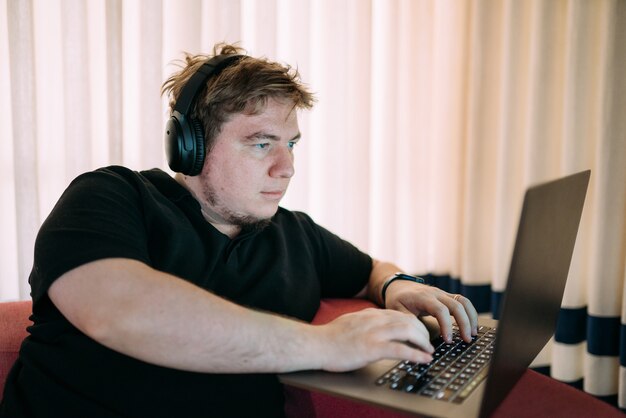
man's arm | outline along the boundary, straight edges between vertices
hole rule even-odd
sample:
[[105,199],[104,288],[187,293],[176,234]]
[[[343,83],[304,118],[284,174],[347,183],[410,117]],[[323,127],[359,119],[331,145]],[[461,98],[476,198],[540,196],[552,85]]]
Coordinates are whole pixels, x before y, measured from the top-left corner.
[[83,333],[111,349],[152,364],[189,371],[219,373],[286,372],[305,369],[322,369],[334,371],[352,370],[382,358],[408,359],[417,362],[429,362],[432,350],[426,329],[414,316],[405,313],[373,309],[345,315],[325,325],[315,326],[286,318],[245,308],[223,299],[179,278],[156,270],[138,261],[127,259],[104,259],[80,266],[64,274],[53,283],[48,292],[50,299],[66,318]]
[[356,296],[361,297],[366,297],[380,306],[387,308],[417,315],[432,315],[437,319],[442,335],[446,341],[451,341],[452,331],[452,318],[453,316],[460,329],[462,337],[468,342],[477,331],[478,315],[470,300],[462,296],[450,294],[438,288],[403,280],[395,280],[387,287],[385,301],[382,300],[382,288],[387,280],[396,273],[403,270],[391,263],[373,260],[373,266],[367,286]]

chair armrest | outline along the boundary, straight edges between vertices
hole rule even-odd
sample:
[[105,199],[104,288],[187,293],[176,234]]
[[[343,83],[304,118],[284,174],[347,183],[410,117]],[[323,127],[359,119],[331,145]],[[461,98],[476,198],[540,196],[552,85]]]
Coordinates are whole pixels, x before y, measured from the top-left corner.
[[0,302],[0,398],[1,400],[7,376],[18,355],[19,350],[22,342],[28,334],[26,328],[32,324],[29,318],[32,311],[32,304],[30,300],[25,301],[9,302]]
[[340,316],[352,312],[354,312],[368,308],[377,308],[378,306],[369,300],[361,299],[323,299],[320,304],[320,306],[312,322],[314,324],[319,325],[327,323]]

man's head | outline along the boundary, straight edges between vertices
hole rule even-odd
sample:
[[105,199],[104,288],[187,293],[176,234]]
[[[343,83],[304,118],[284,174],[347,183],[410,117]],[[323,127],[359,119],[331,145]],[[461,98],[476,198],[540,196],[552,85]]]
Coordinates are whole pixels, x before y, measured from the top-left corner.
[[[293,103],[295,109],[310,108],[314,100],[312,96],[300,82],[298,73],[289,67],[278,63],[243,55],[242,50],[232,45],[219,44],[214,47],[214,56],[186,54],[185,62],[180,71],[172,75],[162,86],[162,93],[169,96],[170,108],[173,115],[166,129],[166,148],[172,169],[186,174],[195,175],[199,173],[202,167],[206,153],[210,152],[215,138],[224,123],[235,113],[255,114],[262,110],[269,98],[284,100]],[[185,153],[181,158],[182,148],[188,149],[189,144],[198,144],[199,152]]]
[[[244,56],[235,60],[209,79],[199,93],[191,110],[191,116],[201,121],[206,141],[207,156],[198,176],[177,176],[178,180],[188,188],[200,204],[205,218],[219,230],[227,235],[234,236],[244,227],[257,226],[265,223],[273,216],[294,172],[293,163],[293,147],[300,137],[296,110],[311,108],[314,98],[299,81],[297,72],[287,66],[261,59]],[[207,60],[207,56],[187,56],[187,64],[182,71],[169,78],[162,89],[170,95],[172,110],[184,85],[189,79]],[[225,45],[216,47],[216,54],[240,54],[240,50],[232,46]]]

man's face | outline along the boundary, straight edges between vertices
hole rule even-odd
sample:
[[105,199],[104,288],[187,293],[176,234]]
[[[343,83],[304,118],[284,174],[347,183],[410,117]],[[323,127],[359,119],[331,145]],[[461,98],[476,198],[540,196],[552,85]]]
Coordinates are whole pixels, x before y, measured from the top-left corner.
[[300,136],[296,111],[292,102],[269,99],[264,109],[256,115],[234,114],[223,125],[220,133],[215,139],[213,147],[207,156],[206,161],[201,174],[193,179],[195,193],[201,205],[205,218],[219,230],[226,233],[236,227],[255,224],[272,217],[276,212],[280,201],[287,189],[290,179],[294,173],[293,148]]

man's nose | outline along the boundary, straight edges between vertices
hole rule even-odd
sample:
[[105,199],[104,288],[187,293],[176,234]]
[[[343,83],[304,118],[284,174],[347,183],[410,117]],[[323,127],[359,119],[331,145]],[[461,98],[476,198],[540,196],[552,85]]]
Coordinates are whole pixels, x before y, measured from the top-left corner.
[[269,173],[271,177],[286,178],[290,178],[295,174],[293,154],[291,149],[286,147],[277,147],[272,165]]

